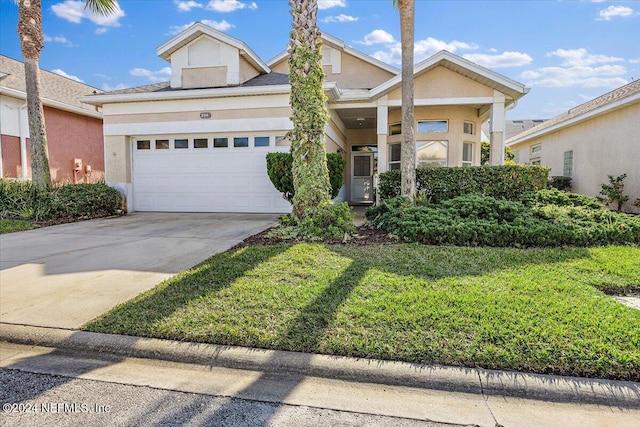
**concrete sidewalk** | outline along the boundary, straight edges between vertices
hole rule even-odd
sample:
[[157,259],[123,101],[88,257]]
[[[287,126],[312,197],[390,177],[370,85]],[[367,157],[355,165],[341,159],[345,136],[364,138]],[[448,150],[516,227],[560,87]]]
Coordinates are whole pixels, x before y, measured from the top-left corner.
[[76,328],[114,307],[153,287],[163,280],[195,265],[216,253],[225,251],[246,238],[276,224],[278,215],[248,214],[206,214],[134,213],[122,217],[101,219],[60,225],[0,236],[0,322],[50,327]]
[[2,368],[139,385],[273,402],[459,424],[474,424],[482,426],[571,426],[640,425],[640,384],[631,382],[526,374],[510,372],[415,364],[191,343],[15,325],[0,324]]

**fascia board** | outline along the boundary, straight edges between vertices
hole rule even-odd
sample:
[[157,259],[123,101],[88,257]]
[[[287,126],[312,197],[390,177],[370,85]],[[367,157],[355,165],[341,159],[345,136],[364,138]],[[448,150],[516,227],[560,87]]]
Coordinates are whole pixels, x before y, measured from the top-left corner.
[[154,92],[112,95],[93,95],[81,98],[80,101],[92,105],[98,105],[114,103],[129,102],[159,101],[225,97],[288,93],[290,92],[290,85],[275,85],[271,86],[240,87],[216,89],[206,89],[184,90],[169,92]]
[[639,92],[627,97],[602,106],[579,115],[572,118],[555,124],[543,129],[537,131],[520,138],[515,137],[506,142],[506,146],[513,146],[544,135],[555,132],[564,128],[572,126],[576,124],[611,112],[640,101],[640,92]]
[[[103,119],[103,115],[101,112],[88,110],[74,106],[58,101],[46,98],[42,98],[43,105],[57,109],[85,116],[99,119]],[[0,87],[0,94],[26,101],[26,93],[21,91],[4,87]],[[80,101],[84,102],[81,97]],[[94,105],[93,103],[88,105]]]

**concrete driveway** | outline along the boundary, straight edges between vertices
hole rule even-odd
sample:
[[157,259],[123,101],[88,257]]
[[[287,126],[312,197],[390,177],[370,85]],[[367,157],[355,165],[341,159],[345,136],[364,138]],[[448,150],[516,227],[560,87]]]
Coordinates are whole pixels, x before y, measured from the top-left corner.
[[204,260],[214,254],[227,250],[247,237],[265,229],[277,222],[278,215],[240,214],[206,214],[134,213],[122,217],[96,220],[60,225],[0,236],[0,322],[17,324],[74,329],[121,303],[156,285],[163,280]]

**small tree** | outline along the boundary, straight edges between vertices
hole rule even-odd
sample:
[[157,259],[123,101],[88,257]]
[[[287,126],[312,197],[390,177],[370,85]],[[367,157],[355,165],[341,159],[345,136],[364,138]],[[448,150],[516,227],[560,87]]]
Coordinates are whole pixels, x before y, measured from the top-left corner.
[[628,176],[625,174],[615,177],[608,175],[609,184],[601,184],[601,190],[599,194],[598,200],[607,205],[615,204],[617,213],[622,212],[622,206],[629,200],[629,196],[623,194],[624,186],[624,179]]
[[[481,165],[489,165],[490,159],[490,143],[487,141],[481,141]],[[515,157],[514,153],[507,147],[505,147],[505,162],[513,161]]]

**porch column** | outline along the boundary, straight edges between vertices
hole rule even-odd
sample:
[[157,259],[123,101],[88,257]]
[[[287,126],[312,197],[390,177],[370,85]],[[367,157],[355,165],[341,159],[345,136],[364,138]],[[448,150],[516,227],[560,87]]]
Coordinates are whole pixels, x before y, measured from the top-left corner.
[[490,165],[503,165],[504,161],[505,139],[504,141],[505,123],[505,96],[500,92],[494,90],[494,99],[490,111]]
[[378,158],[378,173],[382,173],[388,171],[388,147],[387,143],[388,125],[388,104],[387,97],[385,96],[378,101],[377,110],[377,136]]
[[26,139],[30,137],[30,133],[28,121],[28,116],[27,103],[20,107],[19,114],[20,153],[21,161],[21,178],[25,180],[28,178],[27,169],[27,143]]

